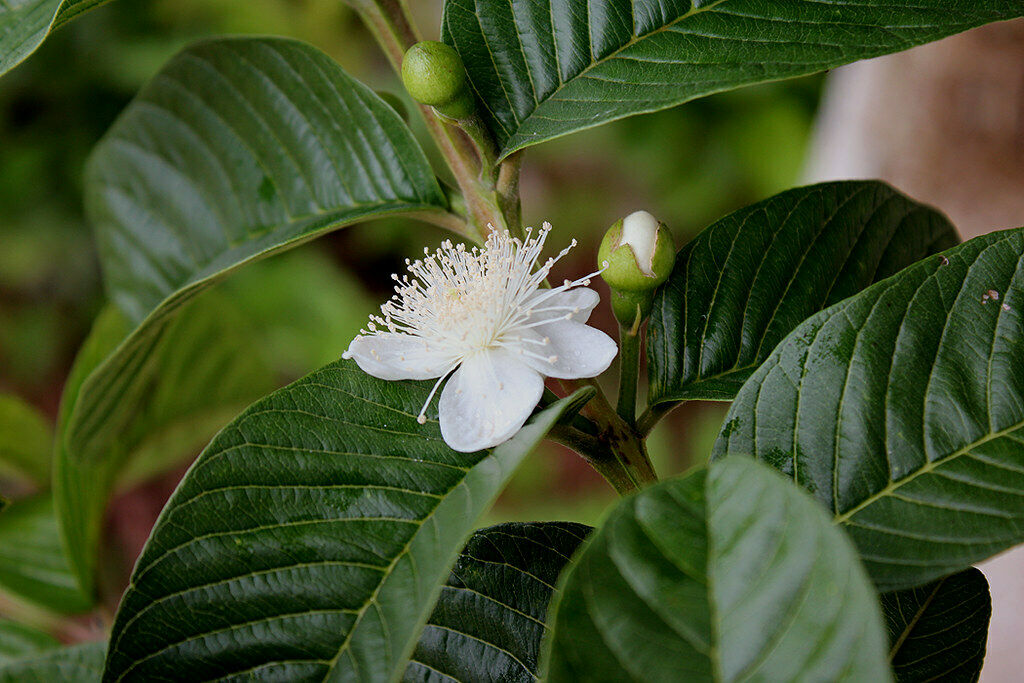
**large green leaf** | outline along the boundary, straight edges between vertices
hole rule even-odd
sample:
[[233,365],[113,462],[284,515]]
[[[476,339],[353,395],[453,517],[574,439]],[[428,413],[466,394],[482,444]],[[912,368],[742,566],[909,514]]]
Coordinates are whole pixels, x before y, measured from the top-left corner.
[[751,84],[813,73],[858,60],[895,52],[989,22],[1023,16],[1024,8],[1015,0],[777,0],[547,0],[514,3],[507,0],[445,0],[442,37],[460,52],[484,111],[504,153],[629,115],[663,109],[703,95]]
[[10,620],[0,619],[0,669],[10,661],[59,647],[59,642],[51,635]]
[[959,570],[1024,540],[1024,314],[1024,230],[1010,230],[983,236],[925,260],[812,317],[794,330],[744,385],[726,418],[714,452],[755,455],[811,491],[852,536],[876,584],[883,590],[907,589]]
[[404,679],[407,683],[432,680],[529,682],[537,680],[540,648],[546,629],[544,619],[560,573],[591,529],[584,525],[568,522],[503,523],[477,531],[460,554],[415,649]]
[[15,396],[6,394],[0,394],[0,477],[12,476],[46,486],[49,482],[53,445],[52,429],[48,421],[34,408]]
[[295,680],[351,679],[384,680],[401,676],[450,567],[480,514],[488,507],[522,457],[538,443],[558,418],[593,395],[585,390],[542,411],[510,441],[492,450],[463,455],[444,446],[436,420],[421,427],[415,419],[432,383],[386,382],[369,377],[350,362],[337,362],[256,403],[220,433],[195,464],[165,508],[138,563],[116,619],[108,659],[107,680],[147,680],[163,676],[194,680],[239,675]]
[[922,587],[884,594],[881,603],[889,630],[891,646],[890,659],[898,683],[915,683],[921,681],[977,681],[982,668],[992,607],[987,581],[979,570],[971,568]]
[[547,670],[551,681],[722,681],[757,680],[890,681],[885,633],[874,592],[850,542],[811,498],[770,469],[747,458],[731,458],[685,476],[653,486],[621,502],[589,540],[563,576],[561,591],[553,601]]
[[938,212],[913,201],[882,182],[830,182],[791,190],[736,212],[710,226],[678,253],[673,273],[656,297],[648,335],[650,403],[688,399],[731,400],[749,375],[790,331],[808,317],[921,259],[959,242],[954,226]]
[[310,239],[338,226],[385,214],[441,210],[446,202],[425,156],[399,116],[373,92],[344,73],[328,56],[308,45],[289,39],[220,39],[194,45],[172,59],[137,96],[98,145],[86,169],[86,206],[97,232],[105,280],[112,300],[133,322],[154,324],[184,299],[240,264]]
[[98,683],[102,676],[106,643],[98,642],[77,645],[51,650],[0,664],[0,683],[93,683]]
[[91,600],[80,591],[63,550],[51,496],[48,494],[12,503],[0,513],[0,591],[62,613],[84,612],[91,606]]
[[0,75],[4,74],[22,61],[38,48],[49,33],[86,11],[103,4],[109,0],[8,0],[0,4]]
[[[166,383],[169,398],[182,395],[172,386],[162,358],[185,302],[244,263],[296,245],[336,227],[380,215],[442,210],[446,202],[424,155],[400,117],[371,91],[348,76],[326,54],[290,39],[225,39],[198,44],[179,54],[143,89],[95,150],[86,172],[87,211],[97,231],[109,295],[135,327],[106,358],[93,358],[65,396],[57,456],[57,505],[72,564],[86,590],[91,586],[98,525],[111,478],[126,458],[125,433],[137,424],[154,382]],[[194,356],[203,369],[211,394],[220,391],[211,356]],[[220,354],[226,351],[214,335],[208,338]]]

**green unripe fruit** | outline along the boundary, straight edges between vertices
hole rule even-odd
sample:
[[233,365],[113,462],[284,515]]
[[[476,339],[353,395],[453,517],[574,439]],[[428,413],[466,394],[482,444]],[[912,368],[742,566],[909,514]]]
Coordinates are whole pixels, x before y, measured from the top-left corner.
[[402,80],[408,92],[419,103],[432,106],[441,114],[450,118],[459,119],[469,118],[474,112],[474,102],[468,87],[465,69],[460,56],[451,46],[437,41],[422,41],[412,46],[405,54],[402,65]]
[[646,211],[637,211],[613,224],[604,237],[599,248],[598,261],[600,265],[609,264],[601,274],[612,289],[631,292],[651,292],[668,279],[675,262],[675,252],[672,238],[666,227]]

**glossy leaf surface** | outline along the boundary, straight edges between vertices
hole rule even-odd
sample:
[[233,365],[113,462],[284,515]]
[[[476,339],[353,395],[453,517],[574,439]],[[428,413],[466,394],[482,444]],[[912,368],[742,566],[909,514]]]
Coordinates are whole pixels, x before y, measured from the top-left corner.
[[108,1],[109,0],[22,0],[24,1],[0,3],[0,75],[4,74],[26,58],[39,47],[49,33],[81,14]]
[[753,454],[811,491],[853,538],[874,581],[883,591],[913,587],[964,568],[1024,540],[1024,262],[1024,230],[1010,230],[983,236],[925,260],[812,317],[794,330],[744,385],[727,416],[714,454]]
[[0,590],[28,601],[62,613],[84,612],[91,604],[91,600],[80,592],[63,550],[51,496],[47,494],[14,502],[0,512]]
[[986,23],[1024,15],[1020,2],[1008,0],[840,0],[825,3],[815,0],[546,0],[513,3],[506,0],[446,0],[443,19],[443,39],[460,52],[487,119],[504,153],[629,115],[663,109],[697,97],[745,85],[810,74],[843,64],[898,51]]
[[59,648],[0,664],[0,683],[53,683],[57,682],[80,683],[98,683],[102,676],[106,643],[98,642]]
[[811,315],[930,255],[959,242],[954,226],[939,212],[913,201],[882,182],[856,181],[824,183],[790,190],[736,212],[711,225],[679,251],[672,276],[658,292],[648,328],[650,403],[689,399],[731,400],[745,380],[789,332]]
[[0,394],[0,476],[7,476],[27,480],[44,487],[49,484],[53,444],[52,428],[44,416],[36,409],[15,396],[6,394]]
[[337,362],[256,403],[220,433],[194,465],[166,507],[136,567],[113,629],[106,680],[149,680],[163,675],[195,680],[237,675],[295,680],[351,679],[384,680],[401,675],[451,566],[477,518],[494,499],[517,464],[561,415],[592,396],[592,389],[562,400],[540,413],[510,441],[493,450],[464,455],[451,450],[442,442],[435,415],[422,427],[415,418],[433,383],[387,382],[368,377],[351,362]]
[[[160,354],[169,348],[184,303],[243,263],[298,244],[334,228],[374,216],[440,209],[445,201],[422,151],[399,116],[372,92],[346,75],[333,60],[310,46],[290,40],[242,38],[199,43],[179,54],[143,89],[96,148],[86,172],[87,210],[97,232],[109,295],[129,320],[125,335],[107,357],[93,358],[65,396],[58,462],[58,508],[74,566],[84,587],[91,587],[97,528],[111,478],[125,457],[124,433],[138,423],[154,381],[167,382],[167,392],[176,392]],[[212,381],[199,392],[221,392],[212,357],[198,363]],[[216,352],[238,355],[238,351],[215,343]],[[190,387],[200,388],[198,379],[180,376]]]
[[435,680],[529,682],[538,680],[540,647],[546,631],[545,618],[560,573],[592,528],[568,522],[503,523],[477,531],[459,555],[420,638],[404,678],[406,683]]
[[978,681],[982,668],[992,608],[987,581],[981,571],[971,568],[922,587],[884,594],[881,601],[890,636],[890,659],[898,683],[915,683],[921,681]]
[[811,498],[773,471],[747,458],[729,458],[692,474],[655,485],[621,502],[593,535],[567,570],[552,609],[548,673],[550,681],[687,681],[788,680],[889,681],[885,636],[875,594],[850,542]]
[[135,325],[148,317],[151,324],[192,293],[246,261],[306,240],[340,225],[391,213],[438,210],[446,203],[425,156],[399,116],[373,92],[344,73],[333,60],[311,46],[289,39],[220,39],[194,45],[171,60],[137,96],[98,145],[87,168],[86,197],[89,217],[96,228],[107,287],[111,298]]

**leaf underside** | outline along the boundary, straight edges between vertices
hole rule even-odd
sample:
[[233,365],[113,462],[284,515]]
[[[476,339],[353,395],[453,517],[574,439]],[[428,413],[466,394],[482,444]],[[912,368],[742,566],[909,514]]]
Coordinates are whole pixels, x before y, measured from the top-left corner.
[[1023,16],[1024,8],[1013,0],[808,0],[570,0],[534,0],[526,3],[503,0],[446,0],[442,22],[442,39],[456,48],[461,55],[487,121],[500,144],[502,154],[629,115],[660,110],[705,95],[746,85],[810,74],[858,60],[903,50],[990,22]]
[[258,402],[223,430],[196,462],[164,510],[137,565],[114,626],[105,678],[109,682],[167,676],[195,680],[242,675],[292,680],[363,679],[384,680],[401,675],[450,567],[477,519],[501,489],[514,468],[563,414],[591,395],[587,392],[562,400],[537,415],[513,439],[491,451],[463,454],[450,450],[441,439],[435,412],[425,427],[415,419],[432,383],[387,382],[368,377],[349,361],[332,364]]
[[747,458],[731,458],[683,477],[657,484],[621,502],[595,532],[565,573],[552,609],[547,671],[550,681],[662,681],[810,680],[889,681],[884,631],[874,592],[849,542],[812,499],[771,470]]
[[882,594],[881,602],[890,635],[890,659],[897,683],[911,683],[919,681],[977,681],[982,669],[992,608],[987,581],[980,570],[971,568],[922,587]]
[[679,251],[671,277],[657,292],[648,329],[650,403],[691,399],[732,400],[746,379],[784,337],[809,316],[922,259],[960,242],[954,227],[942,213],[911,200],[884,183],[874,181],[828,182],[790,190],[738,211],[714,223]]
[[33,603],[61,613],[74,613],[86,611],[91,606],[91,599],[80,591],[75,577],[69,566],[61,542],[52,499],[49,494],[41,494],[31,498],[23,499],[10,504],[0,515],[0,590]]
[[812,317],[794,330],[745,384],[733,404],[715,446],[715,457],[730,453],[755,455],[811,491],[853,538],[874,581],[883,591],[913,587],[964,568],[1024,540],[1024,319],[1024,230],[1010,230],[983,236],[925,260]]
[[8,2],[0,3],[0,76],[16,66],[38,48],[50,32],[85,12],[106,3],[109,0],[27,0],[22,2],[12,3]]
[[503,523],[477,531],[460,554],[420,638],[404,676],[405,683],[441,680],[472,681],[502,681],[506,683],[531,683],[539,677],[539,657],[548,606],[560,573],[592,528],[569,522]]

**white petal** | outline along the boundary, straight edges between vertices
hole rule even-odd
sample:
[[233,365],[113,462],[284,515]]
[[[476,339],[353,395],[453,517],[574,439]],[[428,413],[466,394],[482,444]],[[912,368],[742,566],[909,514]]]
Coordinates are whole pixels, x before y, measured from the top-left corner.
[[359,367],[372,376],[387,380],[413,379],[418,380],[436,378],[450,370],[455,360],[451,353],[428,343],[421,338],[403,334],[391,333],[381,333],[373,335],[357,336],[350,344],[344,357],[355,359]]
[[439,406],[441,432],[446,443],[456,451],[470,452],[497,445],[512,437],[523,425],[541,398],[544,386],[542,377],[517,357],[502,349],[479,352],[466,359],[448,381],[441,395]]
[[[524,344],[522,348],[544,357],[543,359],[525,355],[520,356],[526,363],[545,376],[562,379],[572,379],[594,377],[606,370],[617,353],[617,343],[603,332],[587,325],[570,320],[558,320],[525,331],[535,339],[546,341],[545,345],[533,344]],[[528,336],[521,331],[515,331],[515,336]]]
[[576,287],[571,289],[555,293],[550,290],[540,289],[530,297],[524,305],[524,308],[531,308],[537,302],[537,311],[530,318],[530,323],[548,319],[555,320],[571,314],[571,319],[583,323],[589,319],[591,313],[600,301],[599,294],[594,290],[584,287]]
[[619,243],[621,245],[628,245],[632,250],[637,263],[643,273],[650,277],[655,276],[651,269],[657,242],[659,222],[653,215],[646,211],[640,210],[632,213],[624,218]]

